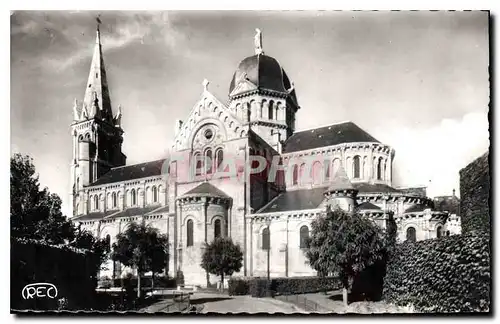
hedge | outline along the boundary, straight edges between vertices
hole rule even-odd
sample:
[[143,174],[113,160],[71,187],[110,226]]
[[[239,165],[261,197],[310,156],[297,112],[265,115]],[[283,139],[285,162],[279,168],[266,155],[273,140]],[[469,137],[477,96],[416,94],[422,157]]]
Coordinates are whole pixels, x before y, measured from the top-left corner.
[[339,279],[335,277],[282,277],[278,278],[271,278],[269,285],[267,278],[231,278],[229,281],[228,291],[229,295],[247,295],[249,294],[255,297],[261,297],[269,295],[272,291],[272,295],[284,295],[297,294],[314,293],[324,291],[336,290],[341,288],[341,283]]
[[486,312],[490,310],[491,273],[490,266],[490,238],[486,235],[476,235],[472,233],[422,241],[415,243],[406,242],[397,246],[394,253],[387,266],[387,272],[384,282],[384,300],[403,306],[414,305],[417,310],[423,312]]
[[486,153],[468,165],[459,172],[460,176],[460,210],[462,233],[476,232],[485,232],[489,233],[491,229],[491,215],[489,206],[490,204],[490,184],[489,161],[489,153]]
[[[64,246],[54,246],[39,241],[11,238],[11,309],[16,310],[58,310],[63,308],[60,303],[64,299],[64,309],[90,309],[94,307],[97,269],[96,264],[97,258],[92,252],[83,250],[74,249]],[[34,283],[50,283],[56,286],[59,295],[54,299],[42,298],[25,300],[22,296],[22,291],[25,286]]]

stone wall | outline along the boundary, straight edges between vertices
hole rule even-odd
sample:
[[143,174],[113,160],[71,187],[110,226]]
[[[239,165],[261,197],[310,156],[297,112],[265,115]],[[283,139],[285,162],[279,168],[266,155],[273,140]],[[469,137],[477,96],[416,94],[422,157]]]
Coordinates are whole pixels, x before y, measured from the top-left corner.
[[459,172],[460,176],[460,188],[461,206],[460,204],[462,233],[474,231],[479,231],[490,232],[490,217],[489,202],[490,186],[489,163],[489,152],[488,152],[468,165]]

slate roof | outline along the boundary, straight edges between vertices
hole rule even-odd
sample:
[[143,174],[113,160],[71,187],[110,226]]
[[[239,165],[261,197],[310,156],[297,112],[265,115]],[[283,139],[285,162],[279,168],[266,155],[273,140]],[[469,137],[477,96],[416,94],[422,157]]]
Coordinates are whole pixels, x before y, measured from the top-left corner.
[[230,198],[228,195],[208,182],[204,182],[190,190],[181,196],[196,195],[209,195],[213,197]]
[[112,218],[123,217],[142,216],[147,214],[159,208],[158,204],[156,206],[136,207],[127,208],[115,214],[111,215]]
[[86,221],[93,220],[102,219],[111,215],[117,212],[117,210],[112,210],[110,211],[105,212],[107,213],[101,212],[95,212],[89,213],[85,215],[78,215],[70,219],[73,221]]
[[105,184],[125,181],[149,177],[154,176],[158,176],[162,174],[162,168],[164,163],[166,159],[157,160],[148,162],[132,165],[113,168],[108,172],[88,186],[95,186]]
[[314,129],[295,132],[291,137],[287,139],[283,145],[283,152],[287,153],[340,144],[358,142],[371,142],[380,143],[376,139],[352,122],[345,122],[343,123],[330,125]]
[[325,187],[318,187],[318,188],[299,190],[289,191],[282,193],[261,210],[257,213],[266,213],[299,210],[311,209],[318,208],[324,200]]
[[169,211],[169,207],[168,205],[163,207],[162,207],[156,210],[153,210],[153,211],[149,213],[151,214],[155,214],[168,213]]
[[400,191],[390,186],[383,184],[358,183],[354,183],[353,185],[355,189],[357,189],[359,193],[379,193],[377,192],[386,193],[396,193]]
[[425,205],[420,204],[416,204],[411,206],[404,211],[404,213],[411,213],[422,212],[426,209],[430,209],[430,207]]
[[262,54],[258,55],[255,55],[248,57],[241,61],[237,69],[234,74],[230,85],[229,92],[231,94],[239,81],[244,75],[248,81],[249,81],[259,88],[277,91],[284,93],[286,92],[284,78],[289,83],[288,78],[278,62],[272,57]]
[[360,204],[356,207],[360,210],[381,210],[381,208],[369,202],[364,202]]

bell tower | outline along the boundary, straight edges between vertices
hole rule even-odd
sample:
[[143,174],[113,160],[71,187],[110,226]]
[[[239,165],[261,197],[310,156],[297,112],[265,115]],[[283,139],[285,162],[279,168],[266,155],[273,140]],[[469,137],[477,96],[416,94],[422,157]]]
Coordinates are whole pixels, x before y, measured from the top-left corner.
[[97,17],[96,41],[87,84],[82,104],[75,99],[73,110],[73,121],[71,125],[71,130],[73,145],[73,152],[71,166],[71,200],[73,204],[73,215],[82,214],[87,206],[82,190],[86,186],[91,184],[112,168],[125,165],[127,157],[122,153],[123,131],[121,124],[122,111],[120,105],[115,116],[113,114],[102,53],[100,34],[100,21]]
[[299,108],[293,83],[289,79],[285,71],[276,59],[264,53],[262,41],[262,33],[260,29],[256,29],[256,34],[254,38],[254,45],[255,55],[248,57],[241,61],[234,75],[229,88],[230,109],[242,122],[251,124],[253,131],[279,152],[281,152],[281,143],[294,133],[295,127],[295,115]]

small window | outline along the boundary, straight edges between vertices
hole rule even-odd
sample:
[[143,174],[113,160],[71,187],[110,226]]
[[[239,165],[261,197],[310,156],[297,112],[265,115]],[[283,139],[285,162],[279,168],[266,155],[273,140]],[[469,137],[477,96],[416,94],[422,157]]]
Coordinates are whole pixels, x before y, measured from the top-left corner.
[[262,234],[262,249],[265,250],[270,250],[270,231],[268,227],[267,227],[263,229]]
[[113,192],[112,195],[112,207],[115,208],[117,207],[117,196],[116,192]]
[[293,170],[293,183],[291,184],[296,185],[298,184],[298,165],[294,165]]
[[309,232],[309,228],[305,225],[300,228],[300,248],[307,248],[308,246]]
[[209,148],[209,150],[207,150],[205,154],[205,158],[206,170],[207,174],[211,174],[212,172],[212,167],[213,163],[212,156],[212,152]]
[[443,229],[440,225],[439,227],[438,225],[436,233],[437,238],[441,238],[443,235]]
[[353,160],[354,178],[360,178],[360,156],[356,155]]
[[382,169],[382,165],[383,161],[382,157],[380,157],[377,164],[377,179],[379,180],[383,180]]
[[217,238],[221,236],[221,221],[220,219],[216,219],[214,223],[214,238]]
[[97,195],[95,196],[94,197],[94,208],[95,210],[99,210],[99,199]]
[[96,73],[96,78],[98,78],[98,73]]
[[268,111],[268,119],[273,119],[273,101],[271,101],[269,102]]
[[416,242],[416,231],[414,227],[410,227],[407,229],[406,236],[406,240],[412,242]]
[[203,160],[202,162],[201,155],[198,153],[193,156],[195,163],[196,168],[195,171],[195,175],[197,175],[197,176],[202,174],[203,164]]
[[135,206],[136,204],[136,193],[135,189],[132,189],[131,192],[131,206]]
[[108,235],[110,234],[106,235],[106,243],[109,250],[111,250],[111,244],[110,235]]
[[223,151],[222,149],[218,149],[216,155],[216,164],[218,169],[219,169],[223,161],[224,156]]
[[187,232],[186,243],[187,247],[193,246],[193,222],[192,220],[188,220],[186,228]]
[[152,190],[153,201],[154,203],[158,202],[158,193],[157,188],[158,187],[154,186],[153,185]]

